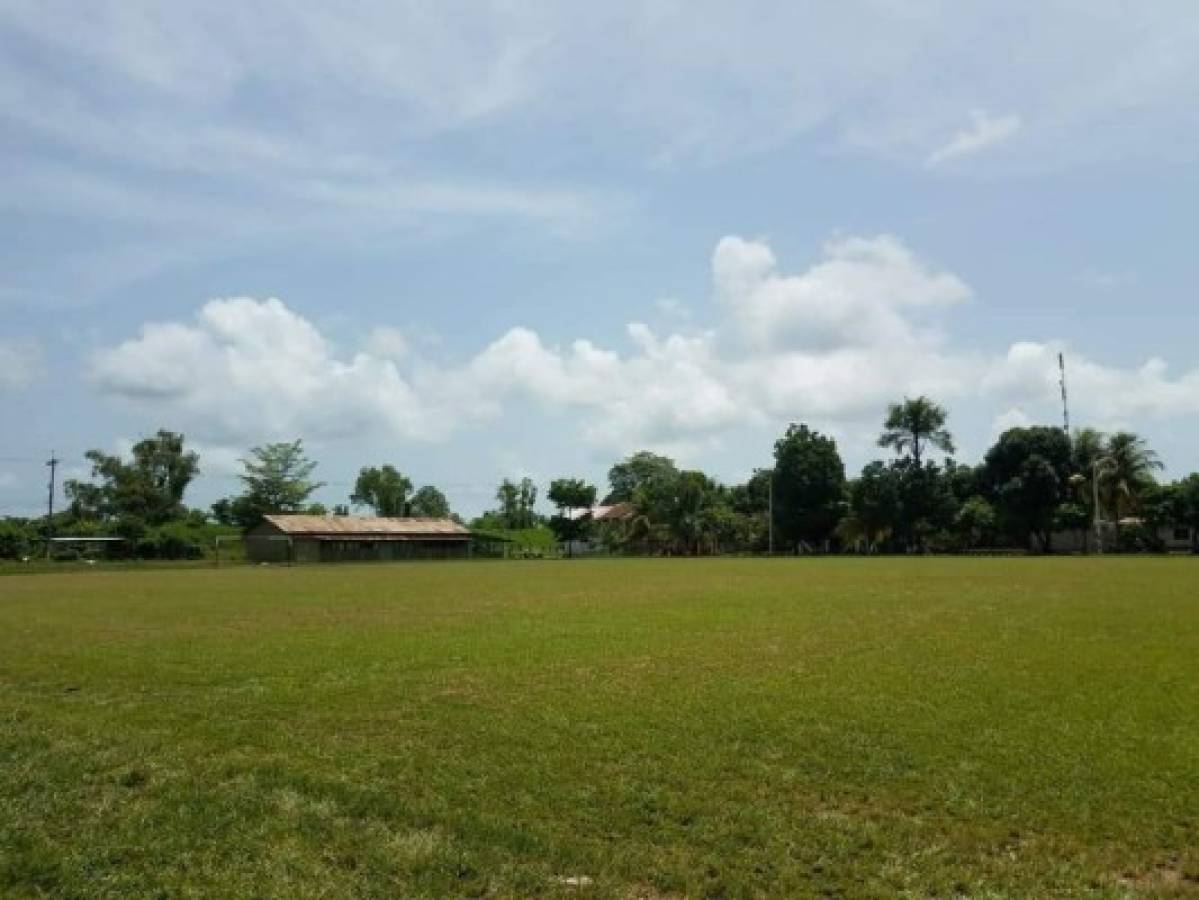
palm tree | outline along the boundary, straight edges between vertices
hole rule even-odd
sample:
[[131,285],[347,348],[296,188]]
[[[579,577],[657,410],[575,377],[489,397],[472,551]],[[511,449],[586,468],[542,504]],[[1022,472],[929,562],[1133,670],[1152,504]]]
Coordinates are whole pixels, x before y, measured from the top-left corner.
[[[1077,498],[1087,513],[1087,518],[1090,523],[1095,519],[1093,478],[1095,478],[1096,464],[1105,458],[1105,435],[1093,428],[1075,430],[1071,443],[1071,463],[1075,474],[1071,476],[1070,483],[1076,490]],[[1084,528],[1082,532],[1084,552],[1090,552],[1090,528]]]
[[1134,506],[1139,495],[1147,486],[1154,483],[1153,472],[1164,468],[1157,455],[1140,436],[1129,432],[1118,432],[1108,439],[1105,450],[1105,467],[1101,475],[1101,490],[1114,522],[1116,544],[1119,548],[1120,521],[1125,511]]
[[908,454],[918,466],[927,446],[931,446],[948,453],[954,453],[952,434],[944,427],[947,419],[947,411],[924,395],[913,399],[906,397],[902,403],[890,405],[883,430],[878,442],[879,446],[893,448],[898,455]]

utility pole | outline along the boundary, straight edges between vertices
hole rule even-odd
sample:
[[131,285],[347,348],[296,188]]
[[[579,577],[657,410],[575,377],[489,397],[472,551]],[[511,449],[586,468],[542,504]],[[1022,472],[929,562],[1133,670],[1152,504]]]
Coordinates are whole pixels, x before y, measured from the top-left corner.
[[46,560],[50,559],[51,553],[51,540],[53,536],[53,523],[56,469],[60,461],[52,449],[51,457],[46,463],[50,470],[48,489],[48,506],[46,530],[46,545],[45,554]]

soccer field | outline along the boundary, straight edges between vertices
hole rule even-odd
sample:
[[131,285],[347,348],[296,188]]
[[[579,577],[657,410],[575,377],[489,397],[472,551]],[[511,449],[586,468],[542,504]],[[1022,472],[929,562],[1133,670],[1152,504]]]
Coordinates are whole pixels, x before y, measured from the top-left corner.
[[0,578],[0,896],[308,897],[585,896],[628,898],[778,896],[1181,896],[1199,893],[1199,561],[1188,559],[625,560],[106,572]]

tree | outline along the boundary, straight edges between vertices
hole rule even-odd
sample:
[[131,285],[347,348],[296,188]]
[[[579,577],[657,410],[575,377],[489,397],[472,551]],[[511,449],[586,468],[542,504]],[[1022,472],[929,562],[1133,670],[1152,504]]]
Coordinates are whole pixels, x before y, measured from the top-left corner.
[[900,516],[900,491],[899,480],[894,468],[890,468],[880,461],[874,461],[865,466],[859,478],[850,483],[848,491],[850,511],[869,550],[873,548],[882,537],[898,529]]
[[974,548],[990,542],[995,532],[997,524],[997,516],[993,507],[984,497],[976,495],[967,499],[957,511],[954,520],[955,531],[964,548]]
[[411,516],[429,518],[450,518],[451,510],[448,500],[440,490],[431,485],[425,485],[416,491],[409,502],[409,512]]
[[711,528],[713,521],[711,508],[722,503],[719,486],[700,470],[681,470],[672,483],[656,480],[650,483],[669,483],[671,488],[665,508],[664,522],[677,542],[686,552],[698,554],[702,551],[705,540],[712,538]]
[[844,510],[845,480],[844,467],[834,440],[810,429],[806,424],[792,424],[775,445],[774,492],[774,521],[776,530],[784,545],[797,546],[801,542],[820,545],[831,537]]
[[404,517],[407,513],[407,500],[413,486],[411,481],[391,465],[384,465],[380,467],[365,467],[360,470],[350,499],[353,504],[360,507],[370,507],[377,517]]
[[890,469],[898,489],[899,499],[898,531],[906,549],[923,552],[930,537],[952,530],[955,516],[960,506],[953,492],[953,482],[939,466],[929,460],[921,463],[910,457],[891,462]]
[[517,483],[508,478],[503,479],[496,492],[496,499],[499,503],[499,508],[496,512],[506,529],[525,529],[535,527],[538,523],[538,516],[535,510],[537,495],[537,487],[531,478],[525,477]]
[[1120,542],[1120,521],[1130,509],[1135,508],[1139,495],[1155,481],[1153,473],[1164,467],[1157,456],[1144,439],[1130,432],[1117,432],[1107,440],[1103,463],[1100,472],[1100,491],[1113,522],[1117,548]]
[[310,478],[318,463],[308,459],[303,450],[302,439],[291,442],[273,443],[251,449],[249,458],[241,460],[245,471],[239,476],[245,487],[244,493],[232,501],[232,510],[235,520],[245,529],[253,528],[266,514],[302,512],[310,496],[324,484]]
[[519,527],[515,524],[518,518],[519,502],[519,490],[516,484],[506,477],[498,487],[495,496],[499,504],[498,513],[505,527],[511,529]]
[[0,519],[0,559],[21,559],[32,553],[35,536],[34,530],[24,520],[8,519]]
[[215,502],[210,507],[213,520],[222,525],[232,525],[235,521],[233,513],[233,501],[229,498],[222,498]]
[[569,552],[573,555],[573,542],[586,539],[592,524],[591,508],[595,505],[597,488],[577,478],[562,478],[552,481],[547,495],[549,499],[558,509],[558,514],[552,517],[549,524],[559,541],[567,544]]
[[1035,539],[1044,552],[1052,550],[1052,536],[1059,506],[1070,498],[1070,478],[1072,471],[1072,448],[1070,438],[1058,427],[1034,426],[1026,428],[1012,428],[1002,434],[986,456],[984,465],[987,481],[995,501],[1001,521],[1010,533],[1021,536],[1026,544],[1030,537]]
[[182,517],[186,512],[182,500],[188,486],[199,472],[199,456],[194,452],[184,450],[184,435],[160,429],[156,434],[133,444],[130,461],[95,450],[88,451],[86,457],[92,464],[92,474],[99,484],[70,480],[65,483],[64,490],[70,501],[72,511],[77,518],[114,519],[122,516],[138,518],[151,525],[158,525]]
[[952,434],[945,428],[947,411],[923,395],[913,399],[907,398],[901,403],[890,405],[878,443],[880,447],[892,447],[898,455],[906,455],[919,465],[927,448],[931,446],[948,453],[954,453]]
[[1176,484],[1175,491],[1175,513],[1174,526],[1183,527],[1191,529],[1192,553],[1199,553],[1199,472],[1188,476]]
[[656,478],[673,478],[679,473],[673,459],[647,451],[639,451],[622,461],[612,466],[608,474],[610,489],[603,502],[609,504],[633,501],[639,488]]
[[671,542],[673,552],[699,554],[706,546],[714,550],[718,540],[717,532],[725,530],[725,524],[713,508],[727,505],[727,496],[722,487],[702,472],[693,470],[681,471],[663,468],[638,486],[633,502],[643,523],[636,528],[645,538],[656,535]]
[[526,476],[522,478],[518,486],[517,509],[519,523],[516,527],[523,528],[529,528],[537,525],[537,516],[535,508],[538,490],[532,479]]

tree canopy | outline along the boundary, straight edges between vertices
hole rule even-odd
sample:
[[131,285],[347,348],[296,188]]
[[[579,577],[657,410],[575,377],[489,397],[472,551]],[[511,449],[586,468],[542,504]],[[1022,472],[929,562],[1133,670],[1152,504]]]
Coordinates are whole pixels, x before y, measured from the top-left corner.
[[324,484],[310,479],[318,464],[308,458],[301,439],[290,442],[278,442],[252,448],[249,457],[242,460],[244,472],[239,476],[245,487],[243,494],[232,501],[232,516],[245,529],[253,527],[267,514],[303,512],[311,495]]
[[946,410],[925,396],[906,398],[900,403],[890,405],[884,424],[884,430],[879,439],[879,446],[891,448],[899,455],[906,455],[919,465],[928,447],[934,447],[946,453],[954,453],[953,435],[944,427],[948,417]]
[[1035,538],[1044,551],[1050,550],[1058,507],[1070,499],[1070,479],[1072,472],[1072,448],[1070,438],[1060,428],[1043,426],[1010,429],[1002,434],[986,456],[984,464],[985,477],[996,500],[1002,525],[1015,535]]
[[408,511],[411,516],[430,518],[449,518],[452,514],[450,505],[445,495],[437,487],[430,485],[425,485],[418,489],[412,496],[408,504]]
[[648,451],[639,451],[612,466],[608,474],[610,489],[604,500],[605,504],[634,501],[638,490],[654,479],[672,479],[679,473],[674,460]]
[[380,467],[365,467],[360,470],[350,499],[353,504],[360,507],[369,507],[377,517],[402,517],[408,514],[408,498],[413,486],[410,480],[391,465],[384,465]]
[[842,515],[846,486],[844,466],[833,439],[810,429],[806,424],[792,424],[775,445],[774,490],[774,520],[777,535],[784,546],[791,546],[803,542],[814,545],[821,545],[830,538]]
[[92,463],[92,475],[96,482],[66,481],[64,490],[74,512],[80,518],[109,518],[132,517],[150,525],[159,525],[184,515],[183,497],[188,486],[199,472],[199,457],[195,452],[184,450],[184,435],[161,429],[154,436],[143,439],[133,445],[129,460],[97,450],[87,451],[86,458]]
[[559,478],[551,482],[547,497],[557,508],[557,514],[551,518],[549,524],[559,541],[567,543],[573,553],[573,542],[584,540],[588,536],[592,523],[591,508],[595,503],[597,492],[596,487],[578,478]]

